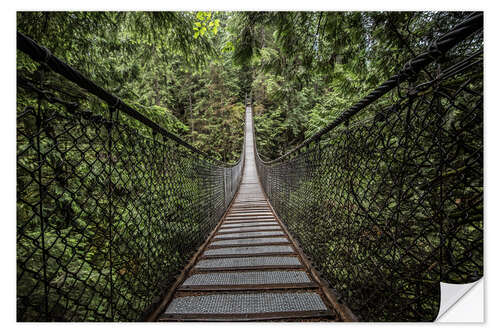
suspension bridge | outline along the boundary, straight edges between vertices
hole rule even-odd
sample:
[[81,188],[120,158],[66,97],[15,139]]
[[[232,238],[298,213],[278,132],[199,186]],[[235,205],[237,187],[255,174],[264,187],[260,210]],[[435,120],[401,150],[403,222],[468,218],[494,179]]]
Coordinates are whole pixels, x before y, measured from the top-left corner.
[[[189,272],[188,276],[176,290],[176,294],[159,320],[174,319],[208,319],[245,320],[331,317],[331,319],[338,319],[332,309],[333,305],[321,290],[319,281],[314,278],[310,265],[301,253],[283,224],[279,222],[264,194],[257,175],[254,146],[252,113],[251,106],[246,107],[244,168],[239,190],[233,202],[204,249]],[[343,314],[352,320],[352,315],[344,310]],[[205,293],[193,296],[194,291]],[[339,304],[335,303],[336,307],[340,308]]]
[[[242,134],[244,138],[240,160],[231,166],[190,145],[90,80],[24,34],[17,32],[18,51],[32,60],[38,71],[36,78],[18,72],[17,139],[17,321],[233,321],[240,320],[357,321],[433,321],[439,310],[439,282],[466,283],[480,279],[483,273],[483,159],[482,13],[472,13],[468,18],[432,43],[429,50],[409,60],[401,70],[344,112],[330,124],[278,159],[265,162],[258,152],[258,136],[253,121],[252,100],[247,99]],[[44,79],[55,77],[69,81],[67,90],[53,87]],[[380,103],[381,96],[390,96],[390,102]]]

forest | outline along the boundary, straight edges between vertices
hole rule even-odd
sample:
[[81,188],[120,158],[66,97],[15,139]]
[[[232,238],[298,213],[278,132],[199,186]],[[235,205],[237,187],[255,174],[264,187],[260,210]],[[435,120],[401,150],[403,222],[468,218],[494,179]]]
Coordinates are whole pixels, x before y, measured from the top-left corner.
[[[19,12],[17,22],[17,30],[26,34],[101,86],[158,121],[166,128],[202,150],[213,153],[216,158],[229,162],[238,160],[242,140],[241,127],[245,94],[252,93],[260,152],[271,159],[281,155],[326,125],[342,111],[390,76],[409,59],[427,48],[430,42],[468,15],[458,12]],[[20,54],[17,65],[19,71],[33,71]]]
[[[281,164],[264,164],[288,152],[317,133],[407,64],[408,60],[430,49],[434,41],[471,14],[464,12],[17,12],[17,31],[44,47],[45,61],[53,55],[179,139],[172,140],[93,95],[18,49],[17,54],[17,304],[18,321],[120,321],[143,320],[223,215],[234,194],[241,175],[245,101],[252,101],[261,181],[274,208],[346,301],[366,320],[432,320],[439,303],[435,291],[439,277],[454,281],[471,281],[482,275],[482,33],[475,34],[411,78],[372,103],[368,108]],[[410,271],[408,266],[419,275],[392,280],[393,275]],[[373,306],[396,294],[399,298],[391,305]]]

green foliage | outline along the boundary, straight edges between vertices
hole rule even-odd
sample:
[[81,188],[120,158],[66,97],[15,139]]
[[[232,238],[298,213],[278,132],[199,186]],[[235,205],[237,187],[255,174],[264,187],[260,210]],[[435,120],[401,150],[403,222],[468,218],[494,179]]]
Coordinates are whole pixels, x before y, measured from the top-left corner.
[[[260,151],[270,158],[275,158],[292,148],[330,122],[345,109],[359,100],[401,68],[406,61],[428,47],[431,41],[465,17],[468,13],[456,12],[241,12],[231,16],[229,29],[233,35],[234,59],[238,64],[249,64],[252,69],[252,92],[255,108],[259,113],[273,113],[273,115],[256,119],[256,127]],[[260,131],[267,126],[275,129],[275,139],[270,140],[269,133]],[[380,102],[389,102],[390,96]],[[263,125],[261,121],[271,121]]]
[[[41,162],[36,151],[37,118],[32,107],[37,105],[36,98],[22,89],[18,89],[18,200],[17,204],[18,320],[44,320],[46,293],[51,320],[128,320],[140,318],[153,299],[161,294],[200,244],[200,239],[209,234],[218,216],[209,215],[216,207],[192,207],[205,202],[218,203],[220,193],[208,187],[191,156],[174,145],[164,144],[151,139],[151,131],[136,121],[120,113],[121,128],[115,127],[112,133],[113,152],[108,155],[105,128],[76,116],[60,117],[68,111],[54,104],[42,106],[43,118],[52,120],[39,137]],[[232,163],[240,158],[244,107],[240,67],[232,65],[230,54],[220,55],[219,51],[227,40],[223,33],[220,14],[134,12],[120,13],[33,12],[18,14],[18,29],[49,49],[57,56],[161,126],[218,158]],[[18,51],[17,71],[20,77],[31,80],[62,99],[77,102],[80,110],[90,109],[94,114],[108,117],[107,106],[70,82],[36,64]],[[193,37],[193,26],[201,17],[210,31],[197,39]],[[109,206],[113,204],[112,247],[109,238]],[[154,255],[153,262],[162,268],[151,267],[144,248]],[[114,294],[114,317],[105,295]],[[43,270],[47,278],[47,292],[40,275]],[[150,216],[150,211],[161,212],[161,216]],[[44,198],[40,194],[41,185],[45,186]],[[113,267],[108,266],[110,254],[113,258]],[[149,271],[147,279],[139,275]],[[39,168],[41,180],[35,177]],[[114,191],[108,194],[111,183]],[[171,150],[167,158],[161,156]],[[43,223],[39,215],[46,217]],[[45,247],[41,243],[42,234]]]
[[[240,156],[243,136],[244,97],[251,93],[254,105],[258,150],[268,159],[276,158],[319,130],[401,67],[411,56],[424,50],[434,38],[464,17],[465,13],[423,12],[201,12],[17,12],[17,29],[28,35],[89,78],[117,96],[166,129],[213,156],[227,162],[236,162]],[[89,143],[81,139],[77,146],[61,146],[55,151],[53,139],[48,136],[39,141],[44,159],[43,180],[51,197],[44,202],[44,213],[50,216],[51,230],[46,230],[47,241],[58,260],[68,264],[68,273],[58,272],[55,262],[49,263],[50,282],[66,293],[83,291],[74,286],[82,279],[106,292],[109,287],[100,276],[107,272],[103,221],[108,203],[106,184],[101,178],[106,158],[104,141],[89,150]],[[18,194],[17,211],[18,225],[28,237],[18,241],[17,255],[34,272],[41,271],[42,253],[32,249],[40,236],[40,219],[32,204],[40,201],[38,185],[29,175],[37,168],[38,158],[26,140],[36,132],[37,117],[23,115],[18,122]],[[203,194],[203,185],[187,161],[176,161],[168,170],[185,184],[183,192],[170,187],[163,195],[175,199],[165,208],[167,217],[179,215],[181,222],[170,224],[162,231],[165,236],[157,245],[166,266],[173,271],[182,267],[188,254],[178,249],[197,245],[195,241],[185,244],[189,234],[209,231],[210,226],[199,224],[200,216],[181,215],[183,211]],[[138,221],[139,228],[144,228],[147,214],[135,202],[149,187],[140,175],[129,172],[131,167],[145,168],[148,161],[115,162],[111,181],[118,186],[116,212],[125,221]],[[17,58],[18,75],[40,82],[49,91],[61,91],[93,112],[107,116],[103,103],[62,78],[46,71],[18,51]],[[146,259],[135,255],[146,245],[139,240],[131,245],[134,251],[123,253],[119,263],[122,284],[131,283],[134,267],[141,267]],[[133,156],[138,147],[135,142],[149,133],[135,121],[121,115],[120,122],[138,131],[137,136],[130,134],[115,149]],[[53,311],[64,320],[86,317],[88,310],[78,307],[75,299],[64,305],[58,303],[58,295],[50,295],[58,307]],[[33,277],[24,277],[18,286],[18,293],[32,292],[34,304],[42,308],[43,289]],[[108,306],[83,293],[81,301],[100,315],[87,320],[109,318]],[[26,111],[23,106],[36,104],[33,96],[18,93],[18,116]],[[80,126],[72,128],[74,138],[100,138],[98,128],[82,134]],[[116,224],[116,230],[124,234],[124,239],[135,239],[137,235],[128,234],[127,225]],[[70,126],[61,121],[53,126],[56,133]],[[158,208],[165,203],[165,197],[152,195]],[[390,104],[392,95],[379,101],[380,105]],[[69,318],[63,318],[65,307],[72,309]],[[311,207],[312,212],[331,207]],[[329,235],[323,230],[317,230],[316,235]],[[147,304],[136,304],[136,311]],[[333,254],[339,249],[330,244]],[[28,313],[27,317],[35,318],[36,313]],[[124,286],[124,298],[129,297]],[[296,195],[305,189],[298,188]]]
[[217,35],[218,30],[220,23],[220,19],[212,19],[212,12],[197,12],[196,17],[197,21],[195,21],[193,29],[195,32],[193,37],[196,39],[200,36],[204,36],[208,32],[214,35]]

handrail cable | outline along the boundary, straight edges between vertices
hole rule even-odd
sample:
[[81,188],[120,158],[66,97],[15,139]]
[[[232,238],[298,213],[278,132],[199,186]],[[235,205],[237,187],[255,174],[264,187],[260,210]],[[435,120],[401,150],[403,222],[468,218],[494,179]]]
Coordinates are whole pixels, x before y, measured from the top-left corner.
[[176,135],[168,131],[126,103],[118,97],[107,91],[83,75],[83,74],[55,56],[46,48],[40,45],[29,37],[18,31],[17,34],[17,48],[26,54],[35,61],[46,65],[55,72],[61,75],[84,89],[100,98],[114,108],[122,111],[131,117],[139,121],[150,128],[154,131],[174,141],[195,153],[201,155],[207,159],[220,165],[231,166],[238,164],[239,160],[233,164],[228,164],[214,158],[207,153],[202,151],[186,142]]

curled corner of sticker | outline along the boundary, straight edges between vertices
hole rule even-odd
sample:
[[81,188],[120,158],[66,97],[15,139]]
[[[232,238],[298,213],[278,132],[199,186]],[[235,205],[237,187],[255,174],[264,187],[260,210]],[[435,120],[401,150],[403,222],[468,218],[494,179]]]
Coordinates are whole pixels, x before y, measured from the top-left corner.
[[[435,321],[440,322],[483,322],[483,277],[477,281],[465,284],[453,284],[440,282],[440,290],[441,294],[440,301],[440,309]],[[469,299],[466,294],[477,285],[480,289]],[[463,314],[467,314],[467,316],[463,316]]]

